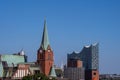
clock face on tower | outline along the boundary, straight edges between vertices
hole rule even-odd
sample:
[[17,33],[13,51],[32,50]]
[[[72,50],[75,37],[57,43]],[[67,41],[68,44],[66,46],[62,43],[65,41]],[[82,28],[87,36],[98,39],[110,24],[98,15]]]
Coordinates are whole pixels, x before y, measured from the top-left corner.
[[42,50],[38,51],[41,53],[42,53]]
[[50,52],[50,50],[47,51]]

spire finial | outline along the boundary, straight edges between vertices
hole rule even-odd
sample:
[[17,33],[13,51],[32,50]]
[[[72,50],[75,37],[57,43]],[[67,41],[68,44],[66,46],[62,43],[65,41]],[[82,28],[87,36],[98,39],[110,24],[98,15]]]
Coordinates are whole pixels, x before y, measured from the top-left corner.
[[44,18],[44,24],[46,24],[46,15]]

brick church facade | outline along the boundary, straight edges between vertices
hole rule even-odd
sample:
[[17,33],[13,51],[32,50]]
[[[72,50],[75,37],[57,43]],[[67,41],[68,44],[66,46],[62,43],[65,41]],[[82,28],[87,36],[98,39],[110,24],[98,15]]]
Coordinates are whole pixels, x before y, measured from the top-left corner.
[[37,63],[40,67],[42,72],[46,75],[48,76],[49,75],[54,62],[53,56],[53,52],[50,46],[48,36],[46,23],[46,19],[44,22],[44,28],[43,32],[42,41],[40,47],[37,52]]

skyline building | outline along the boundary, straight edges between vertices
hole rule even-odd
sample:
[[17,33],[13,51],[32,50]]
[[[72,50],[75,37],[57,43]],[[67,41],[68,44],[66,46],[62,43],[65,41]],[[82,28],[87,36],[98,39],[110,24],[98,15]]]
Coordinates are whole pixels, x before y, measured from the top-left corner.
[[85,46],[82,50],[82,51],[78,53],[74,52],[70,54],[67,55],[67,66],[69,67],[77,65],[74,63],[73,64],[74,60],[81,60],[83,62],[83,66],[85,69],[85,80],[99,80],[99,44],[97,43],[95,44],[93,44],[89,46]]
[[69,63],[69,65],[65,66],[64,69],[64,77],[69,79],[70,80],[85,80],[85,70],[83,66],[83,62],[81,60],[77,59],[72,59]]

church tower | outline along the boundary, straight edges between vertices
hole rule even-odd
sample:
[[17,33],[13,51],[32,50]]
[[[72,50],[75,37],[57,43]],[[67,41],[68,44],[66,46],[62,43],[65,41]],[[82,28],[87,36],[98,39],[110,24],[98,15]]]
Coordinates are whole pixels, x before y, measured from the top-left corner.
[[37,64],[41,66],[40,67],[43,73],[48,76],[52,67],[54,62],[53,57],[53,52],[50,46],[49,39],[48,40],[48,35],[46,23],[46,20],[44,20],[44,27],[42,39],[40,47],[37,52]]

